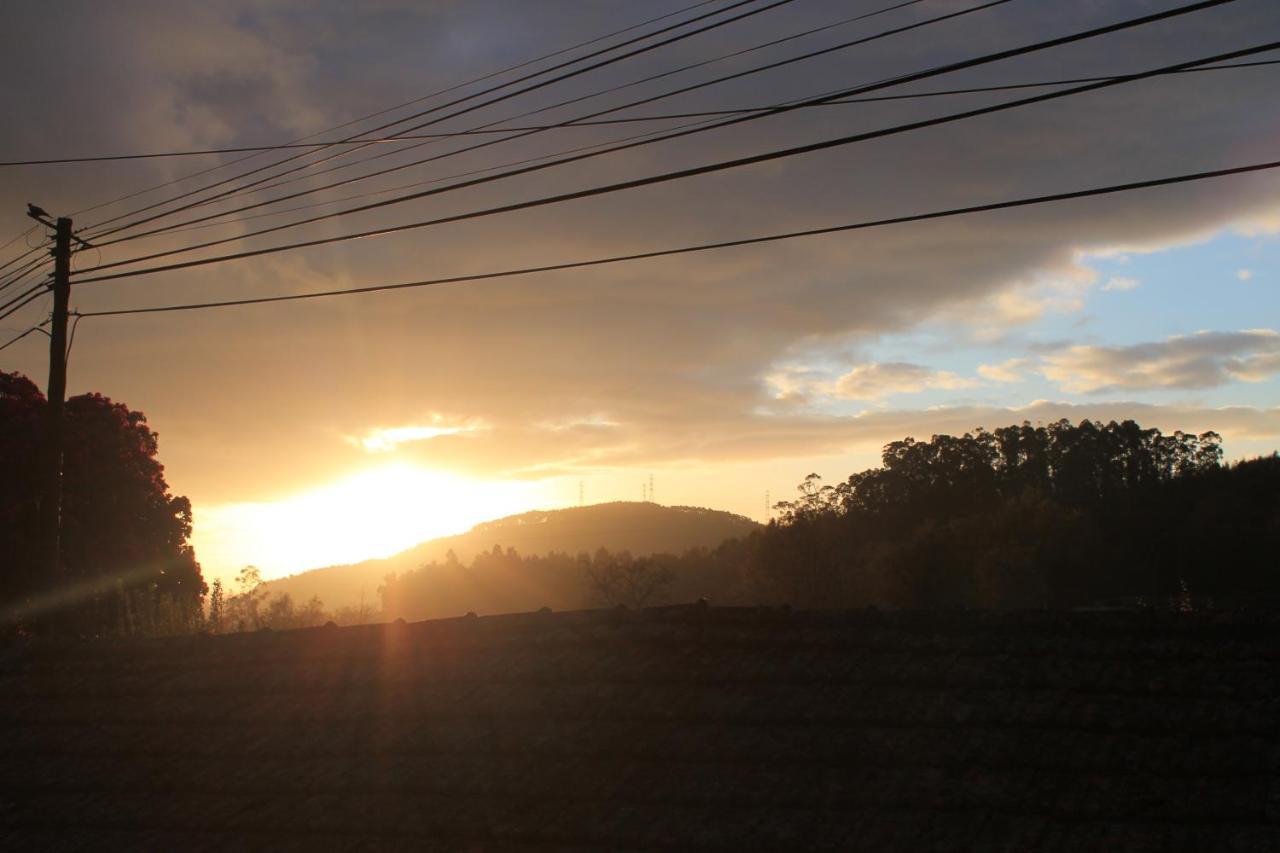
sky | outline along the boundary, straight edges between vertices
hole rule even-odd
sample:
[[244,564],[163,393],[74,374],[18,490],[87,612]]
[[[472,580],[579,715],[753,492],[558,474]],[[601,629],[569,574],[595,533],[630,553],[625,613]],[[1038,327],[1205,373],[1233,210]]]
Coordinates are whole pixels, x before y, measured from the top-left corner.
[[[875,464],[885,442],[1022,422],[1133,418],[1145,426],[1222,434],[1228,459],[1274,452],[1280,440],[1280,172],[1265,171],[1180,186],[583,269],[357,296],[201,311],[87,318],[76,331],[68,393],[100,392],[148,415],[172,491],[193,500],[197,555],[211,579],[255,563],[269,576],[380,555],[514,511],[639,498],[650,475],[657,502],[715,507],[761,519],[811,471],[833,482]],[[228,243],[163,259],[179,261],[426,220],[959,112],[1050,89],[961,94],[803,109],[257,237],[247,231],[358,204],[331,200],[427,182],[684,124],[690,119],[553,129],[323,190],[330,183],[457,150],[494,135],[375,146],[317,164],[333,150],[294,161],[293,184],[259,187],[147,224],[150,229],[217,212],[225,217],[76,254],[72,306],[82,312],[367,286],[572,261],[917,213],[1274,160],[1280,133],[1277,65],[1169,75],[854,144],[605,195],[394,234],[77,286],[93,267],[227,237]],[[731,57],[726,55],[893,4],[865,2],[714,3],[338,131],[331,128],[689,5],[685,3],[569,2],[133,2],[6,5],[0,160],[87,156],[336,139],[701,14],[753,16],[438,123],[418,133],[554,123],[980,4],[932,0]],[[1163,0],[1057,3],[1018,0],[616,112],[614,118],[744,108],[808,97],[1181,6]],[[1238,0],[1162,22],[884,90],[898,94],[1131,73],[1280,40],[1280,12],[1270,0]],[[233,163],[241,154],[2,169],[0,243],[24,232],[28,201],[92,233],[180,206],[140,209],[284,158],[284,153]],[[0,368],[46,380],[48,343],[34,334],[0,353]],[[48,316],[44,298],[0,322],[6,339]],[[303,191],[311,194],[235,214],[236,208]],[[3,250],[6,260],[42,236],[36,231]]]

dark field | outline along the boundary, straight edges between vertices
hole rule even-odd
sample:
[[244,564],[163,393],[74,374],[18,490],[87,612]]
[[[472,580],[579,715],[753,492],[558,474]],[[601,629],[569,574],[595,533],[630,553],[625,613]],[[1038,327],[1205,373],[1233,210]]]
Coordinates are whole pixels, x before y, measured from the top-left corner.
[[1280,850],[1280,622],[1273,618],[1201,614],[1034,614],[799,612],[689,607],[633,612],[547,613],[109,644],[38,644],[6,650],[1,665],[0,845],[7,849],[328,849],[1041,850]]

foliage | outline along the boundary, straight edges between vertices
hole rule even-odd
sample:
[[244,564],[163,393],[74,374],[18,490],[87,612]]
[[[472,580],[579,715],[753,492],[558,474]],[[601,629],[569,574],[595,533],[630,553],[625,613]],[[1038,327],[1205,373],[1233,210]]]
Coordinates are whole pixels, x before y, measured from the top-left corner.
[[1043,426],[1022,425],[918,441],[908,438],[885,446],[881,466],[854,474],[836,486],[825,486],[815,474],[806,478],[795,501],[779,504],[780,518],[762,533],[751,554],[750,574],[759,597],[807,606],[981,607],[986,608],[1072,607],[1121,598],[1186,606],[1201,595],[1225,602],[1259,602],[1280,592],[1274,557],[1280,547],[1280,461],[1275,456],[1223,467],[1218,435],[1167,434],[1132,423],[1058,422]]
[[117,623],[112,630],[100,630],[101,633],[113,633],[118,636],[140,636],[153,637],[192,634],[205,630],[206,624],[199,602],[162,593],[154,588],[136,587],[132,589],[120,589],[115,597]]
[[214,580],[210,587],[210,593],[208,599],[207,628],[210,633],[221,633],[224,629],[226,622],[225,616],[226,612],[225,597],[222,580],[220,578]]
[[235,581],[236,592],[224,600],[221,580],[215,580],[209,598],[208,609],[203,628],[210,633],[231,633],[265,629],[280,630],[316,627],[332,621],[340,625],[364,624],[379,620],[380,614],[372,609],[342,608],[333,613],[326,611],[320,598],[314,596],[299,606],[287,592],[271,595],[259,569],[254,566],[245,566],[238,574]]
[[749,539],[731,539],[714,549],[692,548],[680,555],[654,554],[638,558],[625,551],[570,554],[558,552],[527,556],[495,546],[466,565],[450,551],[443,562],[432,561],[413,571],[387,576],[380,590],[385,618],[415,620],[456,616],[472,611],[485,613],[526,612],[541,608],[574,609],[599,605],[642,607],[669,601],[691,601],[703,596],[722,604],[745,603],[747,599],[741,573],[751,546]]
[[243,568],[238,574],[235,581],[236,592],[226,599],[222,619],[222,630],[237,632],[260,629],[264,624],[261,611],[263,602],[267,595],[260,570],[251,565]]
[[[70,397],[65,404],[61,552],[61,577],[51,578],[39,558],[40,467],[47,402],[34,384],[20,374],[0,372],[0,464],[7,475],[0,479],[0,539],[6,543],[6,570],[0,578],[0,596],[27,614],[22,620],[30,627],[51,614],[65,627],[83,634],[109,633],[128,627],[174,622],[176,613],[185,621],[193,620],[206,589],[190,541],[192,519],[190,503],[185,497],[170,495],[157,454],[157,437],[143,414],[95,393]],[[40,605],[56,600],[58,604],[42,610]]]
[[634,608],[640,608],[667,601],[675,576],[673,569],[658,559],[642,557],[634,559],[628,551],[612,555],[602,547],[584,567],[590,589],[589,597],[593,603],[611,607],[621,605]]

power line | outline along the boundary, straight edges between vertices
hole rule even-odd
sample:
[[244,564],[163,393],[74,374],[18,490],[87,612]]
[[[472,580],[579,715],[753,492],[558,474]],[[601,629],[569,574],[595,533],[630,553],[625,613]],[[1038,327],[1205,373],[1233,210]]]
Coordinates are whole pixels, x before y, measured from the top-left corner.
[[[106,245],[150,236],[180,227],[206,221],[292,199],[423,164],[523,136],[529,134],[518,134],[502,140],[493,141],[403,164],[377,172],[340,181],[262,202],[255,203],[214,214],[198,217],[152,230],[99,243]],[[829,48],[800,56],[711,80],[626,104],[566,120],[565,125],[584,118],[590,118],[638,105],[756,72],[769,69],[835,49]],[[908,25],[891,29],[844,43],[838,48],[846,48],[880,39],[1008,3],[1013,0],[991,0],[981,5],[931,18]],[[437,194],[473,185],[501,179],[586,158],[585,155],[545,164],[535,169],[523,169],[473,182],[469,182],[433,190],[428,193],[402,197],[405,201],[425,195]],[[325,217],[318,217],[258,231],[247,235],[209,242],[185,249],[174,250],[170,253],[193,250],[284,229],[312,223]],[[394,199],[327,215],[331,217],[400,202]],[[645,144],[662,141],[696,132],[692,129],[677,133],[648,140]],[[601,150],[589,156],[599,156],[635,146],[627,145]],[[727,121],[697,128],[696,133],[736,122]],[[749,120],[765,117],[767,112],[760,115],[744,117],[738,120]],[[1233,0],[1214,0],[1214,2],[1233,2]]]
[[[493,129],[498,125],[617,92],[652,81],[719,62],[819,32],[877,16],[919,3],[924,0],[906,0],[870,12],[683,66],[651,75],[500,119],[470,129],[472,133],[506,132],[514,135],[347,179],[292,195],[266,201],[251,207],[270,204],[387,174],[486,147],[520,139],[547,130],[575,127],[588,119],[713,85],[745,75],[757,73],[836,50],[845,49],[883,36],[857,40],[745,71],[717,78],[691,86],[544,126],[527,128],[512,127]],[[258,187],[260,193],[303,180],[365,164],[390,156],[398,155],[431,144],[426,141],[389,152],[380,153],[353,162],[330,167],[304,176],[296,176]],[[446,116],[406,130],[413,131],[454,116]],[[247,208],[221,212],[213,216],[228,215]],[[236,191],[235,195],[258,185],[253,184]],[[958,13],[965,14],[987,7],[982,6]],[[912,26],[891,31],[888,35],[916,27]],[[937,20],[943,20],[959,15],[947,14]],[[936,21],[923,21],[919,27]]]
[[350,195],[301,205],[228,219],[221,222],[207,222],[178,228],[176,224],[164,233],[180,233],[188,231],[200,231],[255,219],[261,219],[338,204],[347,201],[355,201],[427,186],[479,174],[486,174],[531,163],[540,163],[584,151],[594,151],[634,140],[646,140],[659,134],[710,124],[710,118],[671,127],[661,128],[602,142],[597,142],[561,150],[497,164],[413,182],[398,184],[378,190],[354,193]]
[[[1200,3],[1040,43],[835,92],[709,125],[671,132],[665,135],[485,177],[342,210],[244,234],[101,265],[93,269],[105,269],[184,253],[339,217],[504,179],[619,151],[764,118],[793,109],[922,79],[1007,58],[1226,3],[1235,0],[1206,0]],[[396,232],[512,211],[652,184],[837,146],[978,115],[1136,79],[1132,74],[1108,82],[996,106],[927,122],[919,122],[871,134],[860,134],[723,163],[626,182],[448,217],[313,241],[304,241],[264,250],[253,250],[208,260],[214,262]],[[159,269],[177,268],[171,265]]]
[[17,304],[10,307],[2,313],[0,313],[0,320],[5,319],[15,314],[23,308],[48,293],[48,288],[41,284],[27,291],[22,295],[27,297]]
[[[413,105],[529,66],[633,30],[704,6],[720,0],[702,0],[673,11],[553,52],[436,91],[431,93],[304,136],[292,141],[301,142],[316,135],[340,130]],[[172,180],[76,211],[71,215],[77,215],[114,204],[256,158],[258,153],[224,164],[204,169]]]
[[[833,106],[921,99],[949,96],[986,93],[1111,80],[1121,75],[1112,74],[1104,76],[1059,79],[1043,81],[958,88],[899,94],[838,99],[816,103],[798,103],[796,108],[826,107]],[[696,111],[574,122],[567,127],[583,127],[691,118],[740,115],[773,109],[780,105],[776,104],[731,109]],[[1202,67],[1177,69],[1161,73],[1170,75],[1280,65],[1280,60],[1262,60]],[[521,130],[542,129],[558,129],[560,124],[543,128],[512,128]]]
[[[794,0],[776,0],[769,4],[667,39],[562,75],[558,77],[536,83],[519,90],[494,97],[484,102],[471,105],[442,116],[405,128],[402,133],[426,128],[475,111],[615,63],[730,24],[789,3]],[[428,141],[409,145],[394,151],[386,151],[349,163],[342,164],[305,175],[298,175],[289,179],[285,176],[321,165],[329,161],[356,153],[362,148],[336,152],[319,160],[303,164],[275,175],[267,176],[245,185],[161,215],[166,216],[184,209],[209,205],[230,197],[244,194],[256,188],[256,192],[262,192],[312,177],[356,166],[389,156],[394,156],[432,143]],[[379,172],[338,182],[342,185],[357,180],[362,180],[440,158],[434,157]],[[445,157],[523,137],[529,134],[517,134],[512,136],[440,155]],[[520,115],[527,115],[575,102],[578,97]],[[498,119],[479,126],[476,130],[490,128],[502,123],[508,119]],[[898,8],[904,5],[911,5],[922,0],[908,0],[890,8]],[[624,84],[605,91],[613,91],[625,88],[632,84]],[[402,123],[415,117],[411,116],[396,123]],[[322,191],[331,187],[322,187],[314,191]],[[437,111],[433,109],[423,114]],[[877,14],[888,10],[880,10]]]
[[[507,119],[513,121],[560,107],[588,100],[667,77],[704,67],[829,30],[834,29],[882,15],[923,2],[925,0],[906,0],[895,4],[757,44],[717,56],[637,79],[613,88],[586,94],[558,104],[534,109]],[[861,40],[840,44],[764,67],[764,70],[859,44]],[[690,87],[699,88],[728,80],[741,75],[730,75]],[[670,97],[671,93],[658,96],[662,98]],[[756,73],[757,69],[751,69],[745,73]],[[570,126],[576,126],[581,121],[574,121]],[[628,108],[624,106],[609,111]]]
[[648,138],[674,130],[710,123],[709,119],[698,122],[663,128],[620,138],[531,157],[527,157],[517,160],[404,184],[399,184],[379,190],[364,192],[286,208],[228,219],[218,222],[213,221],[181,227],[177,224],[166,229],[165,233],[175,233],[221,227],[250,220],[270,217],[372,197],[419,187],[437,184],[452,180],[484,174],[536,162],[541,162],[580,152],[600,149],[623,142]]
[[83,317],[79,312],[72,311],[71,314],[74,317],[68,337],[64,358],[66,362],[69,362],[71,352],[73,347],[78,326]]
[[[649,45],[637,48],[629,52],[594,63],[462,109],[413,128],[418,129],[525,93],[530,92],[699,34],[790,3],[795,0],[772,0],[768,4]],[[365,133],[377,132],[411,120],[449,108],[577,63],[687,25],[746,5],[757,0],[738,0],[727,7],[655,31],[516,79],[445,103],[383,125]],[[142,212],[185,197],[305,156],[300,153],[275,164],[250,171],[245,175],[225,180],[200,190],[190,192],[171,200],[154,204],[135,212]],[[197,205],[190,203],[172,211],[157,214],[96,233],[99,237],[121,231],[189,208]],[[205,199],[200,204],[208,203],[228,194],[241,192],[251,186],[281,175],[267,177],[243,187],[227,191],[211,199]],[[91,227],[96,228],[131,215],[123,214]],[[344,156],[362,149],[357,147],[330,156]],[[294,168],[309,168],[314,163]]]
[[[425,134],[402,133],[370,139],[361,137],[344,139],[259,145],[105,155],[0,161],[0,167],[75,164],[257,152],[297,149],[310,149],[351,145],[378,144],[507,133],[514,131],[541,131],[563,127],[585,127],[595,123],[578,122],[570,125],[552,125],[533,127],[480,128],[457,131]],[[850,17],[719,56],[632,81],[617,88],[582,96],[507,119],[511,120],[588,99],[743,55],[855,22],[890,11],[917,4],[926,0],[906,0],[901,3],[866,14]],[[14,242],[23,235],[19,235],[9,242]]]
[[[1192,66],[1275,49],[1280,42],[1273,43],[1081,86],[878,130],[849,135],[745,157],[500,206],[389,227],[241,252],[121,273],[98,276],[80,281],[102,281],[239,259],[360,238],[378,236],[612,193],[804,154],[1056,99],[1149,77],[1172,68]],[[244,236],[253,236],[439,193],[449,187],[412,194],[319,216],[304,221],[260,230]],[[230,242],[240,238],[226,238],[198,245],[100,265],[85,272],[92,272],[186,252]],[[1097,29],[1005,51],[993,56],[1003,58],[1097,35]],[[778,107],[769,113],[732,119],[714,126],[720,127],[778,113],[795,107]],[[941,66],[948,70],[996,61],[989,56]],[[595,155],[591,154],[505,173],[509,175],[532,171]],[[1233,0],[1205,0],[1199,4],[1158,14],[1162,18],[1174,13]],[[821,101],[891,84],[880,83],[822,97]],[[906,82],[945,72],[936,69],[909,75],[899,81]],[[1135,21],[1149,21],[1153,16],[1101,28],[1108,32],[1135,25]],[[493,176],[450,186],[454,188],[492,181]],[[683,131],[660,140],[697,131]],[[610,149],[618,150],[647,142]]]
[[[11,298],[0,307],[0,312],[6,312],[0,315],[0,320],[21,309],[22,305],[15,304],[20,302],[27,303],[22,301],[27,299],[30,295],[44,289],[44,283],[40,282]],[[11,307],[13,307],[13,311],[8,311]]]
[[33,332],[44,331],[38,326],[33,326],[15,337],[12,338],[0,346],[0,351],[5,349],[21,340]]
[[[427,122],[413,126],[410,130],[415,130],[442,122],[447,120],[508,99],[561,81],[632,57],[702,33],[772,9],[795,0],[775,0],[768,5],[742,13],[736,16],[712,23],[701,28],[677,35],[656,43],[639,48],[619,56],[613,57],[583,68],[577,69],[554,78],[536,83],[516,91],[492,98],[487,101],[457,110],[444,116],[440,116]],[[335,153],[316,161],[299,165],[274,175],[265,176],[242,186],[226,190],[209,198],[190,202],[172,210],[162,212],[100,232],[96,235],[99,237],[125,231],[143,224],[170,216],[193,208],[205,206],[221,201],[227,198],[242,194],[256,187],[260,187],[260,192],[296,180],[301,180],[301,177],[263,187],[261,185],[299,171],[306,170],[335,158],[352,154],[369,146],[365,145],[348,150]],[[423,112],[375,129],[372,132],[428,114],[466,101],[471,98],[486,94],[503,87],[499,86],[483,92],[447,103]],[[202,217],[171,226],[167,226],[127,238],[120,238],[116,241],[108,242],[117,242],[121,239],[134,239],[156,233],[160,233],[176,227],[206,220],[212,217]],[[307,192],[283,197],[284,200],[302,195],[320,191],[352,182],[349,180],[345,180],[332,185]],[[215,217],[238,212],[261,205],[250,205],[243,208],[238,208],[215,215]],[[359,178],[361,180],[391,171],[395,171],[401,168],[406,168],[410,165],[417,165],[421,163],[414,163]],[[730,7],[732,9],[755,0],[740,0],[740,2]],[[679,26],[683,26],[691,22],[687,21],[665,29],[673,29]],[[658,33],[664,32],[667,30],[660,30],[655,33],[649,34],[640,38],[648,38]],[[287,158],[283,163],[306,155],[297,155],[292,158]],[[522,78],[512,83],[517,83],[529,78]],[[419,146],[414,145],[404,149],[408,150]],[[608,50],[614,49],[629,43],[624,43]],[[453,152],[445,156],[452,156]],[[427,162],[435,158],[428,158]],[[701,19],[697,17],[694,21]],[[496,140],[500,142],[505,140]],[[633,39],[637,41],[641,39]]]
[[[687,118],[744,114],[770,108],[765,106],[699,111],[539,125],[498,128],[481,128],[437,133],[394,135],[371,139],[361,138],[312,142],[124,154],[36,160],[0,161],[0,167],[55,164],[70,164],[151,158],[164,158],[259,151],[263,152],[290,149],[437,139],[499,134],[515,131],[545,131],[559,129],[571,129]],[[810,106],[830,106],[901,100],[921,99],[941,96],[983,93],[1105,80],[1116,75],[1098,77],[1068,78],[1045,81],[963,88],[833,101]],[[1257,61],[1181,70],[1173,73],[1203,72],[1278,65],[1280,60]],[[4,248],[35,230],[38,225],[16,235],[0,248]]]
[[39,269],[42,264],[47,263],[46,259],[38,258],[25,265],[9,273],[0,285],[0,292],[19,283],[33,272]]
[[82,317],[106,317],[194,310],[263,304],[389,291],[521,276],[642,260],[774,242],[785,240],[933,220],[1127,192],[1199,181],[1280,168],[1280,160],[1255,164],[1179,175],[1088,189],[1050,194],[902,216],[653,251],[495,272],[474,274],[355,288],[209,302],[83,312]]
[[[22,298],[32,291],[29,289],[21,293],[16,296],[10,297],[9,301],[0,306],[0,310],[3,310],[13,303]],[[32,288],[34,288],[43,286],[43,281],[36,281]],[[27,279],[26,284],[32,284],[32,279]]]
[[[83,164],[116,161],[125,161],[252,152],[265,152],[296,149],[312,149],[351,145],[394,143],[409,140],[433,139],[509,132],[509,128],[508,129],[470,130],[430,134],[394,135],[370,139],[357,137],[346,139],[261,145],[108,155],[0,161],[0,167],[14,167],[46,165]],[[24,235],[19,234],[10,243]]]
[[0,263],[0,270],[19,262],[44,249],[45,245],[29,248],[28,250],[3,263]]
[[[989,0],[981,5],[948,13],[799,55],[636,100],[628,103],[589,113],[540,129],[533,129],[496,140],[492,140],[342,180],[290,194],[195,218],[105,242],[104,245],[152,236],[179,228],[271,205],[377,177],[498,144],[523,138],[543,130],[572,126],[578,122],[627,109],[772,69],[836,51],[846,49],[1005,4],[1013,0]],[[137,225],[220,200],[216,198],[197,202],[132,224]],[[544,108],[486,124],[483,128],[577,101],[583,98],[574,98]],[[883,8],[860,17],[869,17],[900,8],[909,2]],[[293,178],[260,188],[260,192],[277,188],[302,178]],[[628,83],[597,92],[588,97],[610,93],[633,85]],[[241,188],[233,193],[224,194],[223,198],[258,185],[260,181]],[[355,164],[347,164],[317,173],[322,174]],[[461,113],[455,113],[429,122],[442,121]],[[107,233],[113,233],[133,226],[125,226]],[[419,125],[410,129],[419,129],[427,125]],[[398,153],[420,146],[411,146]],[[274,177],[283,177],[287,172]]]
[[32,233],[40,226],[38,225],[34,225],[20,232],[0,246],[0,251],[4,250],[14,243]]
[[[372,197],[540,161],[598,148],[695,126],[687,123],[674,128],[665,128],[615,140],[588,145],[454,174],[282,209],[232,218],[219,222],[208,222],[182,227],[176,225],[166,229],[166,233],[178,233],[219,227]],[[998,92],[1112,80],[1118,75],[1060,79],[1044,81],[927,91],[923,92],[838,99],[819,103],[800,103],[795,106],[801,109]],[[782,105],[775,103],[745,108],[689,112],[574,123],[572,127],[658,121],[682,118],[737,116],[774,109]],[[1210,66],[1172,69],[1152,76],[1160,76],[1280,65],[1280,60],[1264,60]],[[461,131],[461,134],[487,133],[491,131]],[[554,129],[553,125],[536,129]],[[535,128],[515,128],[525,130]]]
[[2,283],[0,283],[0,291],[5,290],[17,284],[25,278],[35,272],[39,271],[43,265],[50,262],[44,258],[36,258],[24,265],[10,272]]

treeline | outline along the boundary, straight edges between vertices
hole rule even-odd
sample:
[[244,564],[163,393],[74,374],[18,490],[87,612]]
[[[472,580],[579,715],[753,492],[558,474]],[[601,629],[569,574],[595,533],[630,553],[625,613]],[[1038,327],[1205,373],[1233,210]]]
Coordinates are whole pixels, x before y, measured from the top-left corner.
[[355,625],[383,621],[383,614],[374,602],[368,606],[342,607],[330,612],[318,596],[298,603],[287,593],[270,594],[259,570],[253,566],[247,566],[239,572],[230,591],[219,578],[211,583],[203,620],[196,630],[211,633],[232,633],[265,629],[278,630],[317,627],[331,622],[338,625]]
[[451,551],[444,561],[433,561],[413,571],[386,577],[379,591],[385,618],[413,620],[458,616],[470,611],[489,613],[528,611],[546,607],[556,610],[624,605],[635,608],[713,596],[722,604],[738,598],[743,590],[742,573],[752,540],[731,539],[715,549],[697,548],[680,555],[660,554],[641,556],[599,549],[593,554],[554,553],[526,556],[497,546],[464,564]]
[[1168,608],[1275,606],[1280,598],[1280,460],[1274,455],[1224,467],[1218,434],[1163,433],[1132,423],[1062,422],[1042,426],[1020,425],[922,441],[907,439],[886,445],[881,465],[829,486],[812,474],[800,485],[797,500],[778,504],[779,517],[765,528],[715,548],[639,558],[623,554],[525,556],[496,548],[465,565],[453,557],[386,580],[380,592],[387,618],[425,619],[476,611],[493,612],[624,604],[634,606],[702,598],[725,604],[783,604],[809,608],[841,607],[1026,609],[1101,606]]
[[1030,424],[888,444],[879,465],[830,486],[811,474],[768,526],[715,547],[644,556],[621,552],[523,554],[496,546],[464,564],[453,553],[410,571],[386,577],[375,601],[330,612],[318,598],[300,601],[269,593],[256,569],[245,569],[230,590],[205,586],[191,545],[191,504],[169,492],[145,415],[93,393],[67,400],[61,564],[52,578],[40,554],[40,436],[45,400],[25,377],[0,372],[0,536],[7,560],[0,575],[0,633],[54,630],[97,636],[280,629],[486,613],[624,605],[633,608],[704,597],[718,604],[790,604],[797,607],[988,608],[1067,608],[1101,605],[1195,608],[1280,606],[1280,462],[1275,454],[1224,467],[1218,435],[1163,434],[1130,421]]
[[418,620],[462,615],[603,606],[641,607],[704,597],[718,604],[788,604],[803,608],[1010,609],[1106,606],[1188,609],[1277,606],[1280,595],[1280,460],[1276,455],[1224,466],[1216,433],[1165,435],[1136,423],[1058,422],[1042,426],[1022,425],[920,441],[905,439],[886,446],[881,465],[829,486],[812,474],[800,485],[798,499],[777,505],[779,516],[765,528],[709,549],[643,556],[622,552],[528,555],[495,546],[466,564],[454,555],[384,579],[377,613],[325,615],[322,605],[240,598],[233,623],[245,627],[292,627],[369,618]]
[[1044,426],[1021,425],[922,442],[906,439],[886,446],[880,467],[857,473],[835,486],[823,486],[815,476],[807,478],[796,501],[778,505],[782,515],[753,542],[749,574],[760,596],[806,606],[934,608],[1068,608],[1111,602],[1129,605],[1196,607],[1276,604],[1280,586],[1280,459],[1274,455],[1223,467],[1216,433],[1166,435],[1133,423],[1060,422]]

